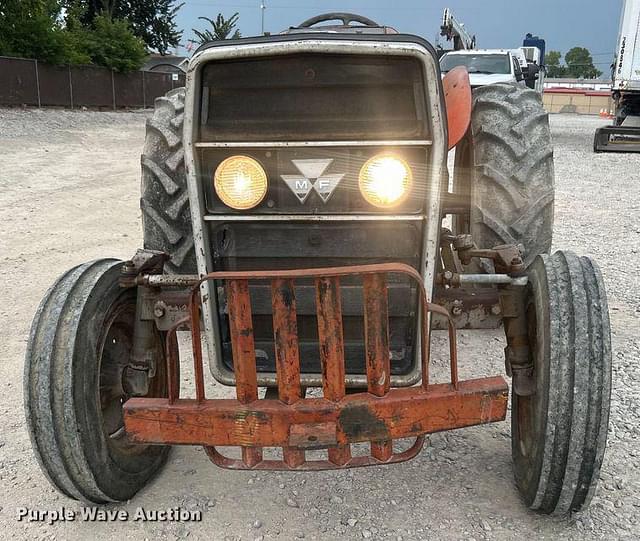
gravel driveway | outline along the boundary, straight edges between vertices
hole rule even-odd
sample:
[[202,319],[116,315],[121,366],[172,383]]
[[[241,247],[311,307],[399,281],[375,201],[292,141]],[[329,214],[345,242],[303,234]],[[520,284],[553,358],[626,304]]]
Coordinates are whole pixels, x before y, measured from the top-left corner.
[[[613,332],[614,380],[609,443],[601,475],[600,487],[589,511],[569,518],[538,516],[524,509],[512,481],[509,422],[433,435],[430,445],[413,461],[400,465],[335,472],[294,473],[225,471],[212,466],[199,448],[176,449],[162,474],[131,502],[108,509],[125,509],[132,518],[138,506],[150,511],[176,507],[202,511],[201,522],[110,521],[93,523],[77,520],[54,523],[17,521],[17,507],[48,511],[64,508],[79,511],[81,506],[53,491],[34,460],[24,424],[22,405],[22,368],[26,339],[32,315],[47,286],[64,270],[83,261],[106,256],[129,257],[140,244],[139,154],[143,144],[145,113],[118,113],[0,110],[0,272],[3,284],[0,312],[0,388],[4,399],[0,406],[0,538],[7,539],[254,539],[502,539],[529,538],[541,539],[640,538],[640,487],[640,278],[640,155],[592,154],[592,138],[600,119],[562,115],[552,116],[557,180],[555,246],[593,256],[601,266],[608,289]],[[501,374],[504,368],[502,331],[460,333],[461,376]],[[444,337],[436,337],[435,366],[445,366]]]

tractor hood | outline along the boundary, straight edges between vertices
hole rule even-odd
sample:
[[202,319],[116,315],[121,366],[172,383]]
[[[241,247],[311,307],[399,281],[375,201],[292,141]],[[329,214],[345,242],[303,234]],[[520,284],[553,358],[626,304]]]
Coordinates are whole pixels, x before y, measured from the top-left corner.
[[[357,34],[312,32],[219,41],[201,46],[189,62],[184,118],[184,152],[198,272],[201,276],[216,271],[343,266],[398,261],[408,264],[421,274],[430,300],[434,283],[447,146],[447,130],[443,93],[437,56],[432,46],[419,37],[399,34]],[[390,313],[391,383],[398,386],[412,385],[420,378],[417,289],[401,278],[389,284]],[[207,282],[202,286],[203,320],[212,373],[221,383],[234,384],[227,292],[217,284]],[[366,386],[362,287],[346,281],[342,286],[347,386]],[[276,385],[272,298],[268,287],[258,283],[250,286],[258,381],[263,386]],[[321,385],[318,341],[313,284],[301,284],[296,300],[302,385]],[[369,167],[388,175],[402,173],[406,196],[378,206],[369,191]],[[235,164],[253,173],[242,176],[257,195],[247,204],[228,195],[235,191]]]

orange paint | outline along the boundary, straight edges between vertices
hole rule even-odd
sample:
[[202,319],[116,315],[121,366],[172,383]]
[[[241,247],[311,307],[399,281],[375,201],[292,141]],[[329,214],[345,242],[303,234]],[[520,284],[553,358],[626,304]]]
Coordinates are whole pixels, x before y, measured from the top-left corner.
[[471,118],[472,102],[472,93],[467,70],[463,66],[458,66],[447,73],[443,80],[443,87],[445,95],[445,100],[447,112],[448,132],[448,148],[451,149],[457,145],[459,141],[463,138],[469,127]]

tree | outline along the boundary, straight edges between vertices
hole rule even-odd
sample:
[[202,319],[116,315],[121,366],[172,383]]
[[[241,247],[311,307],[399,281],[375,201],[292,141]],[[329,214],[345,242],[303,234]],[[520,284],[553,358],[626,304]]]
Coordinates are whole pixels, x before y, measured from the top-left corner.
[[193,29],[192,30],[197,36],[199,43],[203,43],[227,39],[236,39],[241,37],[239,30],[235,28],[240,14],[236,13],[226,20],[222,14],[218,14],[216,20],[214,21],[206,17],[199,17],[199,19],[207,21],[211,25],[212,29],[207,29],[200,31]]
[[121,72],[137,70],[144,64],[147,54],[144,44],[141,39],[132,34],[128,21],[111,19],[106,14],[97,16],[94,20],[92,30],[86,32],[84,38],[88,55],[93,63]]
[[133,34],[143,40],[148,49],[156,51],[162,54],[166,54],[170,48],[178,45],[183,32],[178,30],[175,20],[178,11],[185,3],[176,4],[176,0],[67,0],[65,5],[79,7],[81,11],[80,20],[84,26],[91,26],[97,17],[104,14],[113,20],[128,20]]
[[566,71],[568,76],[574,78],[597,78],[603,73],[593,65],[593,59],[588,49],[581,47],[574,47],[567,52],[565,56],[565,62],[567,65]]
[[[57,0],[0,0],[0,55],[25,57],[56,64],[87,64],[92,63],[120,71],[131,71],[141,67],[147,56],[144,42],[133,34],[126,20],[113,20],[107,15],[99,15],[95,17],[91,26],[87,26],[82,23],[81,17],[84,13],[83,7],[73,3],[64,3]],[[61,15],[64,6],[64,21]]]
[[3,0],[0,4],[0,55],[32,58],[51,63],[61,64],[80,59],[87,59],[75,50],[75,45],[60,24],[58,17],[61,9],[59,3],[53,0]]
[[566,76],[566,68],[560,65],[560,63],[562,56],[561,52],[557,51],[549,51],[545,56],[545,64],[547,72],[547,76],[551,78],[561,78]]

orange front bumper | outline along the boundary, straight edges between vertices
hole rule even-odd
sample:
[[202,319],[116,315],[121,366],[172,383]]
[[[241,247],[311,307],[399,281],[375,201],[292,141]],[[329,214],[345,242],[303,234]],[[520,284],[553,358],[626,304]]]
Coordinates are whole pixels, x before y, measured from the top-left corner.
[[[124,406],[126,432],[133,441],[144,443],[204,445],[214,463],[228,468],[289,469],[329,469],[398,462],[412,458],[421,450],[425,434],[503,420],[506,414],[509,387],[501,376],[458,382],[455,328],[450,320],[451,382],[444,384],[429,384],[429,330],[425,322],[422,329],[422,386],[391,389],[386,280],[386,273],[403,273],[417,282],[421,295],[423,313],[434,312],[449,316],[442,307],[428,303],[421,277],[414,269],[400,263],[340,268],[253,272],[220,272],[207,275],[203,280],[226,280],[237,395],[237,399],[206,399],[200,345],[200,317],[199,286],[193,289],[189,321],[181,322],[191,327],[194,358],[196,399],[179,399],[176,355],[168,355],[169,398],[132,398]],[[364,289],[366,358],[368,387],[366,392],[346,395],[344,380],[345,375],[339,277],[361,275]],[[316,298],[323,381],[323,398],[304,398],[300,384],[294,282],[295,278],[315,278]],[[271,279],[279,399],[258,399],[257,376],[248,283],[249,279]],[[241,446],[242,459],[226,458],[215,446]],[[352,456],[351,443],[371,442],[370,456]],[[412,447],[402,452],[394,452],[393,441],[404,438],[417,438]],[[282,459],[265,459],[261,447],[282,447]],[[327,449],[327,459],[307,460],[306,450]],[[175,352],[175,327],[167,338],[167,351]]]

